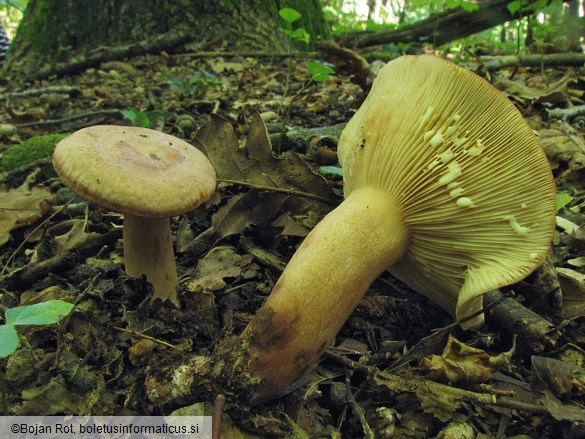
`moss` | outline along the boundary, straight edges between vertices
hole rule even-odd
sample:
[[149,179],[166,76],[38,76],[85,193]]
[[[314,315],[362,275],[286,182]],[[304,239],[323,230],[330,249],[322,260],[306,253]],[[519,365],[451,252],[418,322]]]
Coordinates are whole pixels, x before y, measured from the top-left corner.
[[50,134],[46,135],[33,137],[21,143],[10,148],[3,153],[0,163],[0,172],[6,172],[29,164],[38,160],[51,157],[57,143],[70,134]]

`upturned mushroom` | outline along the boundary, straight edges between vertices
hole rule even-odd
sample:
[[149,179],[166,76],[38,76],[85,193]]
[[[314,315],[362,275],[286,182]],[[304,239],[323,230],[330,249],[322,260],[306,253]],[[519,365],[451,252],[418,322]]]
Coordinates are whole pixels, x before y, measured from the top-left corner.
[[[489,291],[521,280],[537,267],[548,252],[555,223],[555,188],[549,164],[532,131],[512,103],[482,78],[439,57],[423,55],[399,57],[381,69],[366,100],[343,131],[338,148],[339,159],[344,171],[344,201],[321,221],[304,240],[288,264],[267,300],[245,330],[242,340],[249,353],[249,369],[259,384],[257,400],[282,394],[315,365],[374,280],[386,270],[431,299],[460,320],[482,310],[482,295]],[[467,328],[481,325],[484,314],[464,324]]]
[[53,156],[53,165],[63,182],[82,197],[101,206],[124,214],[123,228],[125,269],[128,274],[135,277],[145,275],[154,288],[153,298],[167,299],[177,303],[178,279],[170,226],[170,217],[191,211],[210,198],[216,187],[216,177],[214,169],[203,153],[185,141],[158,131],[144,128],[113,126],[94,126],[77,131],[57,144]]

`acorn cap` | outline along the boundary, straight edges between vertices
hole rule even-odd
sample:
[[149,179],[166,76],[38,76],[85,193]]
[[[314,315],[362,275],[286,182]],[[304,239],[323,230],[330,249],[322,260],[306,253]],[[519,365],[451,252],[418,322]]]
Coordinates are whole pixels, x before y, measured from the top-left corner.
[[[497,90],[477,75],[435,56],[401,56],[381,69],[366,100],[343,131],[338,148],[339,159],[344,169],[344,188],[346,197],[356,188],[367,186],[381,188],[392,194],[408,232],[410,244],[401,259],[388,268],[391,273],[421,293],[426,295],[460,319],[482,309],[482,293],[522,280],[538,266],[548,252],[555,224],[555,187],[549,164],[532,131],[513,104]],[[475,326],[482,321],[482,317],[465,326]]]
[[181,214],[192,210],[211,197],[216,187],[216,175],[213,167],[203,153],[185,141],[158,131],[144,128],[101,125],[82,129],[59,142],[53,154],[53,165],[63,182],[83,198],[114,211],[149,218],[163,218]]

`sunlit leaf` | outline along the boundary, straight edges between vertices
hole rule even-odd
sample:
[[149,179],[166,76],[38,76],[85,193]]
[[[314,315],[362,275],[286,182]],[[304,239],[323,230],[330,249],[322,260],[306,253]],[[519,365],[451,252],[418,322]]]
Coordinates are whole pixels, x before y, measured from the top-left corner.
[[565,192],[562,192],[557,194],[556,201],[556,210],[558,211],[564,207],[568,204],[573,200],[572,196]]
[[307,44],[308,44],[310,40],[310,36],[307,31],[303,28],[298,28],[290,34],[293,38],[299,41],[301,41]]
[[286,22],[290,24],[300,19],[301,18],[301,14],[296,10],[291,8],[284,8],[279,10],[279,14]]
[[472,12],[478,8],[479,8],[479,5],[475,3],[468,1],[464,1],[464,0],[460,2],[460,4],[461,8],[465,10],[467,12]]
[[518,0],[516,0],[507,4],[507,8],[509,12],[513,15],[520,10],[522,6],[522,2]]
[[312,77],[312,80],[316,82],[322,82],[330,79],[330,75],[335,74],[335,70],[329,66],[323,63],[316,61],[312,61],[308,63],[308,70]]
[[20,340],[17,333],[15,328],[11,325],[2,325],[0,328],[0,358],[5,358],[11,355],[16,349],[20,344]]
[[73,307],[73,304],[60,300],[49,300],[40,303],[12,308],[7,310],[5,314],[6,322],[13,325],[45,325],[57,323],[63,317],[69,313]]

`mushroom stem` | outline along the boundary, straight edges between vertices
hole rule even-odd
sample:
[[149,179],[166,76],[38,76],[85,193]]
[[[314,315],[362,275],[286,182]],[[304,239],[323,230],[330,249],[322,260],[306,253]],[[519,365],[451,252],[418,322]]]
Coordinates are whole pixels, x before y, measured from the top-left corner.
[[149,282],[153,284],[154,290],[153,298],[168,299],[178,304],[177,297],[178,280],[173,248],[169,218],[146,218],[125,213],[123,230],[124,240],[124,259],[126,271],[130,276],[138,277],[144,274]]
[[261,381],[257,399],[269,398],[283,393],[316,364],[323,351],[333,342],[336,335],[360,301],[370,285],[387,267],[402,256],[406,250],[408,242],[408,234],[392,196],[385,191],[371,187],[362,187],[354,191],[334,210],[325,217],[308,235],[295,253],[266,301],[245,330],[244,335],[248,341],[252,374]]

